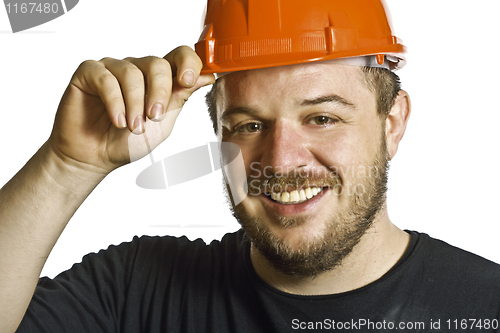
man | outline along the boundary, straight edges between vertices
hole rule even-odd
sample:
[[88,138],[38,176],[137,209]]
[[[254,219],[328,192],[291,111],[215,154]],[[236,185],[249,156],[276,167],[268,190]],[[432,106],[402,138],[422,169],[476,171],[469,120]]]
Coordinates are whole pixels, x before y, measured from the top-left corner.
[[[462,328],[464,318],[468,330],[496,330],[498,323],[498,266],[423,235],[401,231],[389,221],[385,200],[387,162],[395,155],[410,113],[408,94],[398,88],[397,80],[390,71],[329,62],[298,64],[236,72],[220,78],[208,98],[218,136],[225,142],[239,145],[244,160],[249,195],[233,209],[247,236],[241,231],[209,246],[184,240],[143,238],[90,257],[54,281],[42,280],[20,330],[33,330],[213,331],[289,331],[295,329],[391,330],[396,328],[425,330]],[[169,134],[180,108],[192,92],[215,79],[209,74],[200,75],[201,61],[193,51],[184,47],[172,51],[164,60],[152,57],[120,61],[108,58],[80,65],[61,102],[51,138],[17,176],[2,189],[2,238],[3,267],[2,294],[7,295],[11,313],[6,329],[14,329],[31,296],[43,261],[73,212],[104,176],[129,160],[129,132],[148,133],[144,115],[160,124],[164,140]],[[381,90],[381,81],[393,89]],[[388,59],[375,59],[380,66]],[[231,169],[226,176],[231,184]],[[142,79],[148,87],[146,96]]]

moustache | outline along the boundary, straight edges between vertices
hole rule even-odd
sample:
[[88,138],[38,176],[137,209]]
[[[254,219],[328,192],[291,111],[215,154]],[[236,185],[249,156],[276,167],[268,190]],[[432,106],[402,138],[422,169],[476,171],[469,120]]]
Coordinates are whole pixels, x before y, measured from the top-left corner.
[[276,175],[276,174],[258,177],[252,176],[248,177],[247,182],[249,186],[249,194],[254,195],[288,192],[304,190],[309,187],[329,188],[333,188],[342,183],[341,182],[339,176],[335,173],[331,173],[323,176],[313,175]]

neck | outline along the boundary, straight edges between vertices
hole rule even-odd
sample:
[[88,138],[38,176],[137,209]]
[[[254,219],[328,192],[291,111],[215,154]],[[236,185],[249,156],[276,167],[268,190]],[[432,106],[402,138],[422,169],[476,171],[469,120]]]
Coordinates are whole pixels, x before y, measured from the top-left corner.
[[301,278],[289,276],[274,268],[252,244],[251,249],[251,260],[254,268],[260,277],[271,286],[287,293],[302,295],[321,295],[342,293],[360,288],[379,279],[393,267],[403,255],[408,245],[410,237],[407,233],[396,227],[389,219],[385,206],[379,213],[372,226],[362,237],[351,253],[337,266],[331,270],[311,278]]

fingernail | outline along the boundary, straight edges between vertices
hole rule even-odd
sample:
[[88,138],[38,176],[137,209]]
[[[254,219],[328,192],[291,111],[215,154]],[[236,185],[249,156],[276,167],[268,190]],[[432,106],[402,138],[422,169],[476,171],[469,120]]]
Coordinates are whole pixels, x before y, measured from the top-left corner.
[[195,76],[194,71],[190,70],[185,70],[182,76],[182,80],[186,85],[193,86],[194,84],[194,78]]
[[136,134],[140,134],[144,133],[144,121],[142,116],[137,116],[134,121],[133,129],[133,133]]
[[119,127],[121,128],[125,128],[127,126],[126,119],[124,113],[120,113],[118,116],[117,120],[118,124]]
[[163,116],[163,105],[159,103],[157,103],[152,107],[151,112],[151,119],[157,121],[158,121],[162,120]]

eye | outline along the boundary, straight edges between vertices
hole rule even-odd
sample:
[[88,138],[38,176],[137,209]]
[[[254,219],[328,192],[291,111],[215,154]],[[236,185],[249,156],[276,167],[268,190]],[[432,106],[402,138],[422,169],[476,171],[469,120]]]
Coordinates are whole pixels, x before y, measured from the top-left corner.
[[335,124],[338,120],[326,116],[320,115],[321,116],[316,116],[310,119],[309,122],[309,123],[317,125],[322,125]]
[[252,122],[251,123],[247,123],[242,125],[237,128],[237,131],[240,132],[252,133],[260,131],[262,129],[262,125],[258,123]]

